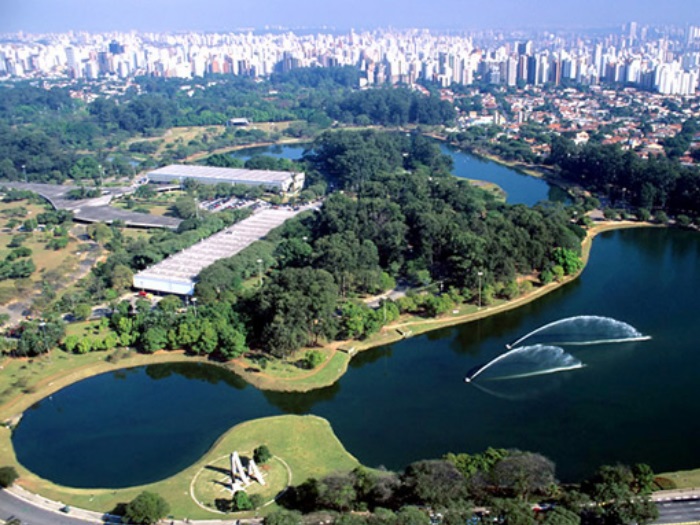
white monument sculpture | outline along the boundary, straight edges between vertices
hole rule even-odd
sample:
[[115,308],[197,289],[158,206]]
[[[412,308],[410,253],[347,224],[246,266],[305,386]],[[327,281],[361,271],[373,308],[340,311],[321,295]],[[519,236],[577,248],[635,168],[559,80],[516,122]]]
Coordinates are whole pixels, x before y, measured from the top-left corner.
[[244,491],[248,486],[252,484],[252,478],[262,485],[266,485],[261,472],[255,462],[252,458],[249,458],[247,472],[243,465],[237,451],[235,451],[230,455],[231,469],[231,480],[232,482],[231,489],[234,494],[240,490]]

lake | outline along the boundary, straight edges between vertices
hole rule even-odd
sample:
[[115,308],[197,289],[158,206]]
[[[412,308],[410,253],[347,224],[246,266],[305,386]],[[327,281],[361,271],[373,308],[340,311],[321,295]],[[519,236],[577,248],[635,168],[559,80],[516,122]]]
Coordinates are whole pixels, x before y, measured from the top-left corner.
[[[539,178],[529,176],[492,161],[480,158],[466,153],[444,143],[440,143],[441,152],[452,158],[454,165],[453,172],[456,177],[480,180],[496,184],[506,192],[506,201],[512,204],[524,204],[530,206],[546,200],[562,202],[567,200],[567,195],[562,189]],[[300,159],[309,144],[295,144],[293,145],[278,145],[239,149],[229,154],[244,161],[253,157],[262,155],[293,160]]]
[[[156,365],[100,375],[67,387],[28,409],[12,437],[19,462],[40,476],[61,484],[82,487],[123,487],[154,481],[175,473],[197,460],[225,430],[242,421],[279,413],[314,414],[327,418],[345,447],[365,465],[400,469],[414,460],[438,457],[449,451],[475,453],[491,446],[537,451],[555,460],[559,478],[571,481],[586,476],[601,464],[647,462],[657,471],[697,467],[700,461],[691,436],[700,430],[700,404],[694,402],[700,361],[697,292],[700,288],[700,235],[685,230],[634,229],[602,233],[594,242],[589,264],[579,279],[526,306],[484,320],[436,331],[365,352],[354,358],[346,375],[331,387],[304,394],[260,392],[233,375],[212,366],[197,364]],[[598,315],[626,322],[653,339],[642,342],[563,347],[587,366],[581,369],[529,378],[464,382],[465,374],[507,351],[505,345],[549,322],[582,315]]]

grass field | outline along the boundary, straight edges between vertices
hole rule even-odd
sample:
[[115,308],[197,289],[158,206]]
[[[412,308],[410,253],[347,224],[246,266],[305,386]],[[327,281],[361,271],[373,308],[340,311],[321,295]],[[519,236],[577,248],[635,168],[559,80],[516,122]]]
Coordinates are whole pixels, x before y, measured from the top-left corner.
[[[26,240],[21,244],[33,251],[31,257],[36,267],[36,271],[28,278],[34,285],[38,284],[47,273],[55,272],[63,277],[76,270],[80,257],[80,243],[72,238],[66,247],[59,250],[47,249],[45,244],[53,238],[52,232],[35,231],[30,233],[17,231],[17,227],[11,231],[6,225],[11,219],[10,215],[22,208],[26,209],[27,214],[23,217],[15,217],[20,221],[35,217],[47,210],[43,205],[33,204],[26,201],[19,201],[10,203],[0,202],[0,225],[4,226],[0,231],[0,259],[4,259],[13,249],[7,246],[15,235],[26,235]],[[0,304],[6,304],[14,300],[27,297],[28,290],[18,290],[14,280],[0,281]]]
[[[170,503],[172,516],[176,518],[213,519],[222,516],[196,504],[191,495],[192,490],[197,490],[200,498],[206,499],[214,495],[206,491],[207,481],[198,481],[195,489],[193,482],[209,466],[218,466],[224,457],[234,451],[250,451],[262,444],[266,444],[274,456],[286,463],[291,471],[291,484],[298,484],[311,477],[321,477],[336,471],[348,471],[358,466],[359,462],[343,448],[326,420],[313,416],[296,416],[286,415],[246,422],[236,426],[222,436],[200,460],[183,471],[165,480],[147,485],[125,489],[78,489],[58,486],[35,476],[19,465],[10,446],[9,432],[8,428],[0,428],[0,452],[5,464],[14,465],[20,473],[20,483],[25,489],[53,500],[81,508],[98,511],[112,510],[117,504],[128,502],[144,490],[158,493]],[[281,489],[285,484],[283,470],[275,468],[274,483]],[[250,516],[255,513],[236,513],[235,518]],[[263,509],[260,513],[266,513],[275,508],[274,504]]]
[[696,488],[700,486],[700,469],[693,469],[695,470],[680,471],[676,472],[659,474],[660,477],[668,478],[675,482],[678,489]]
[[303,357],[304,351],[297,352],[288,360],[269,360],[263,369],[258,360],[242,357],[229,362],[225,366],[233,371],[255,387],[265,390],[306,392],[331,385],[337,381],[346,371],[351,357],[348,353],[329,348],[313,349],[320,352],[325,360],[313,370],[302,370],[295,363]]

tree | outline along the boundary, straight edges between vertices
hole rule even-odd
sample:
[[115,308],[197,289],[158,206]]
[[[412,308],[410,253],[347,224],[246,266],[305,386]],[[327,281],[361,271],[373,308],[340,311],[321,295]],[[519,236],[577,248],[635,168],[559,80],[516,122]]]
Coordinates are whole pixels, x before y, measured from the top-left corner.
[[501,525],[535,525],[536,521],[530,504],[524,501],[509,499],[495,499],[491,506],[491,514]]
[[267,462],[272,456],[271,452],[267,446],[263,444],[258,447],[254,450],[254,461],[258,464],[263,464]]
[[478,473],[489,474],[493,468],[498,462],[507,457],[509,452],[505,449],[496,449],[489,447],[485,452],[472,455],[464,453],[457,454],[451,453],[446,454],[444,459],[454,465],[463,475],[467,480]]
[[552,461],[539,454],[529,452],[513,451],[494,465],[491,476],[495,485],[502,489],[509,490],[518,498],[526,501],[531,493],[542,493],[555,482],[554,472],[555,468]]
[[669,218],[667,214],[663,211],[656,211],[654,215],[655,220],[660,224],[666,224],[669,222]]
[[458,469],[450,462],[442,460],[427,460],[412,463],[406,469],[402,477],[403,485],[407,501],[412,503],[447,507],[451,504],[466,499],[465,479]]
[[126,507],[123,519],[124,523],[132,523],[140,525],[150,525],[155,523],[166,516],[170,510],[169,504],[158,494],[144,491],[131,501]]
[[122,264],[118,264],[113,267],[110,281],[111,287],[115,289],[118,293],[122,293],[129,289],[133,284],[133,271],[127,266]]
[[146,353],[153,353],[166,347],[167,345],[167,332],[163,327],[155,326],[149,329],[148,329],[141,334],[140,341],[141,345],[140,346],[141,350]]
[[[625,525],[633,523],[644,524],[655,520],[658,516],[658,510],[656,506],[642,487],[646,487],[651,470],[640,465],[636,470],[623,465],[604,466],[599,469],[594,476],[583,485],[583,490],[597,503],[596,512],[606,525]],[[639,481],[635,476],[635,471],[640,475]],[[640,490],[638,494],[635,489]]]
[[430,520],[428,515],[416,507],[412,506],[405,506],[396,515],[395,525],[430,525]]
[[19,478],[19,475],[14,467],[10,466],[4,466],[0,468],[0,488],[6,488],[12,486],[15,481]]
[[284,356],[301,347],[316,343],[318,338],[323,335],[328,336],[335,325],[334,316],[338,295],[338,289],[328,271],[305,268],[287,268],[272,277],[263,288],[257,298],[258,318],[261,322],[259,339],[261,344],[275,356]]
[[266,516],[263,521],[264,525],[302,525],[302,516],[300,512],[281,509]]
[[558,282],[562,282],[566,274],[564,268],[560,265],[556,265],[552,267],[551,271],[553,275],[555,280]]
[[148,184],[142,184],[135,190],[134,194],[137,198],[142,199],[150,199],[156,196],[156,192],[153,186]]
[[572,250],[558,247],[553,252],[553,260],[555,264],[562,267],[566,275],[570,275],[580,270],[583,265],[583,263],[577,253]]
[[75,306],[73,313],[76,318],[77,319],[82,321],[88,319],[92,314],[92,308],[89,304],[82,303]]
[[581,518],[579,514],[573,511],[563,507],[557,507],[550,510],[545,514],[544,522],[543,520],[544,525],[580,525],[581,521]]
[[78,345],[80,341],[80,337],[77,335],[68,335],[64,340],[62,344],[65,351],[71,353],[77,350]]
[[167,295],[158,302],[156,308],[161,311],[168,313],[174,313],[183,306],[182,299],[175,295]]
[[357,494],[354,487],[354,480],[352,476],[347,474],[335,474],[325,477],[318,485],[318,494],[317,503],[320,508],[336,510],[341,512],[353,509],[356,503],[357,498]]
[[186,196],[182,196],[184,197],[179,197],[173,205],[172,208],[173,213],[178,217],[182,219],[189,219],[198,215],[198,206],[193,197]]
[[316,350],[312,350],[305,353],[304,362],[305,367],[309,369],[313,369],[320,365],[324,361],[323,354]]
[[93,240],[99,244],[103,245],[112,238],[112,231],[110,227],[103,223],[95,223],[97,224],[92,224],[87,227],[87,232],[89,237]]
[[242,490],[238,490],[234,495],[232,501],[232,511],[244,511],[253,509],[253,505],[247,493]]

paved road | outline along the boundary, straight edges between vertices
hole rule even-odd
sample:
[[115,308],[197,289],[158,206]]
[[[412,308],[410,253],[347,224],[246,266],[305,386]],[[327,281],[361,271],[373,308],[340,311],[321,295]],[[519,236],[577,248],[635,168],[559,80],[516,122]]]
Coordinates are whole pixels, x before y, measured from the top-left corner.
[[[78,525],[111,524],[122,523],[117,516],[111,516],[112,521],[106,521],[105,516],[98,513],[80,509],[72,509],[68,515],[57,510],[62,507],[62,504],[28,492],[16,486],[10,489],[12,493],[0,488],[0,523],[12,517],[20,519],[23,525]],[[251,519],[201,520],[192,520],[188,521],[164,519],[163,524],[183,525],[262,525],[262,518],[249,518]]]
[[659,519],[654,522],[656,524],[673,524],[693,522],[700,522],[700,500],[695,499],[685,500],[663,501],[657,502],[657,506],[659,510]]
[[106,193],[98,198],[91,199],[73,200],[67,198],[67,193],[80,187],[72,185],[63,185],[15,182],[0,182],[0,186],[30,190],[44,197],[57,209],[65,209],[73,211],[75,219],[87,222],[103,222],[110,223],[116,220],[122,221],[128,226],[148,227],[177,229],[182,220],[176,218],[138,213],[109,206],[112,199],[134,191],[134,186],[113,188],[108,186],[101,189]]
[[75,518],[65,514],[51,511],[32,505],[4,490],[0,490],[0,519],[7,520],[12,516],[20,519],[23,525],[27,524],[32,525],[84,525],[87,523],[95,523]]
[[[0,490],[0,520],[8,520],[11,516],[21,519],[23,525],[84,525],[102,522],[97,518],[97,514],[76,509],[75,513],[85,513],[80,519],[48,508],[58,508],[55,503],[27,493],[26,495],[38,500],[31,503],[20,498],[5,490]],[[669,500],[658,498],[657,504],[660,514],[659,519],[655,521],[653,525],[662,525],[696,523],[700,523],[700,499],[673,499]],[[214,525],[235,524],[236,520],[207,520],[197,521],[193,520],[191,524]],[[261,520],[251,519],[249,520],[241,520],[241,523],[259,524]],[[181,525],[186,525],[181,521],[172,522]]]

